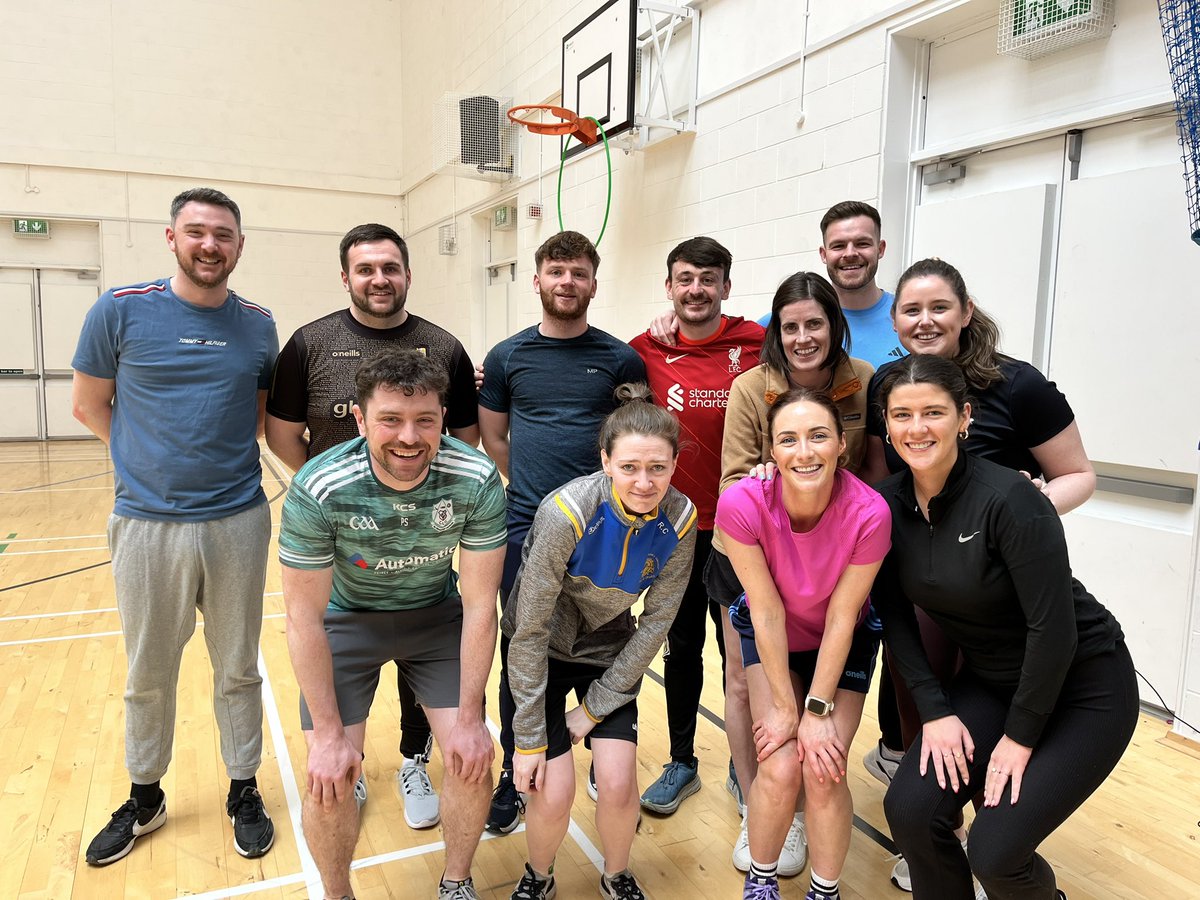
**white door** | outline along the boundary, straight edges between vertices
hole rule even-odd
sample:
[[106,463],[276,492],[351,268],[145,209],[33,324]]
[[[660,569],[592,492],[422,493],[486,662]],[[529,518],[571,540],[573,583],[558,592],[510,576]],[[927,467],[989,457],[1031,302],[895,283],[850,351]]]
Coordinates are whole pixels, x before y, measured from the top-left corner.
[[81,278],[78,271],[37,270],[41,347],[43,395],[45,414],[45,436],[49,438],[70,438],[90,436],[90,431],[73,417],[71,410],[71,362],[86,313],[95,302],[99,294],[98,279],[89,277]]
[[71,412],[71,361],[85,314],[98,297],[97,280],[89,273],[81,278],[78,270],[36,269],[0,267],[0,440],[89,437],[90,432],[75,420]]
[[0,440],[36,439],[42,436],[40,405],[40,381],[36,334],[34,273],[31,269],[0,268]]

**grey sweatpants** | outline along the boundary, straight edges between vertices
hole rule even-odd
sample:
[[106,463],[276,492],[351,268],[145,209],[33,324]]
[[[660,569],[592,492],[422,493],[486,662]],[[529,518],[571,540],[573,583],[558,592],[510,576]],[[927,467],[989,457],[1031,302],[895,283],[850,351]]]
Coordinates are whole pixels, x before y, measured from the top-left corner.
[[203,613],[203,631],[214,673],[214,710],[218,726],[222,756],[230,779],[249,779],[259,769],[262,745],[261,677],[257,665],[267,558],[271,530],[269,505],[265,503],[220,520],[178,523],[109,516],[108,534],[117,599],[129,664],[125,697],[126,725],[126,765],[133,783],[150,784],[164,777],[171,759],[175,722],[177,685],[183,649],[196,629],[196,609]]

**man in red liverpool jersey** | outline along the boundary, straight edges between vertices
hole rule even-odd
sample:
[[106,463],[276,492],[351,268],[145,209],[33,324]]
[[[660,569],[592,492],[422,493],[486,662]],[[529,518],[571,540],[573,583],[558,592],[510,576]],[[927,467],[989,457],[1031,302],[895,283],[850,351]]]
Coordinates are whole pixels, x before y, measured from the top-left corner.
[[678,341],[670,345],[655,340],[648,331],[630,342],[644,362],[654,399],[677,414],[681,427],[680,451],[672,485],[691,499],[698,509],[697,543],[690,580],[664,648],[664,665],[671,757],[658,780],[641,796],[642,807],[661,814],[672,814],[685,798],[701,788],[693,741],[703,680],[702,652],[706,637],[706,616],[713,616],[719,646],[724,655],[719,607],[709,600],[702,575],[711,549],[721,466],[721,445],[730,384],[740,373],[757,365],[764,332],[760,325],[722,314],[721,307],[730,294],[732,256],[726,248],[710,237],[696,237],[679,244],[667,257],[666,291],[679,321]]

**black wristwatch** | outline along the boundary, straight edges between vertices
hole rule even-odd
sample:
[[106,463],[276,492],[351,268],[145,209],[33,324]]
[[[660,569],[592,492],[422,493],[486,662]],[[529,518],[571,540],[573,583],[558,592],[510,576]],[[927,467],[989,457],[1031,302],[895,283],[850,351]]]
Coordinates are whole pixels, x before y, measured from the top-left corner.
[[818,717],[826,717],[830,715],[834,709],[834,702],[830,700],[826,700],[810,695],[807,696],[804,704],[806,711]]

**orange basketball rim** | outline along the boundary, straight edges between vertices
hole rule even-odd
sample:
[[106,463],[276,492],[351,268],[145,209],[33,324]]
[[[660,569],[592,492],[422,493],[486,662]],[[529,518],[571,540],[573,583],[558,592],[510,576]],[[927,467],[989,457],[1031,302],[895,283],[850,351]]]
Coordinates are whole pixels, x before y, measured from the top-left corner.
[[[596,123],[590,119],[577,116],[574,112],[565,108],[546,104],[530,104],[511,107],[507,113],[509,120],[526,128],[533,133],[543,135],[570,135],[576,137],[584,146],[595,144],[598,139]],[[535,109],[561,120],[556,122],[537,121],[519,116]]]

